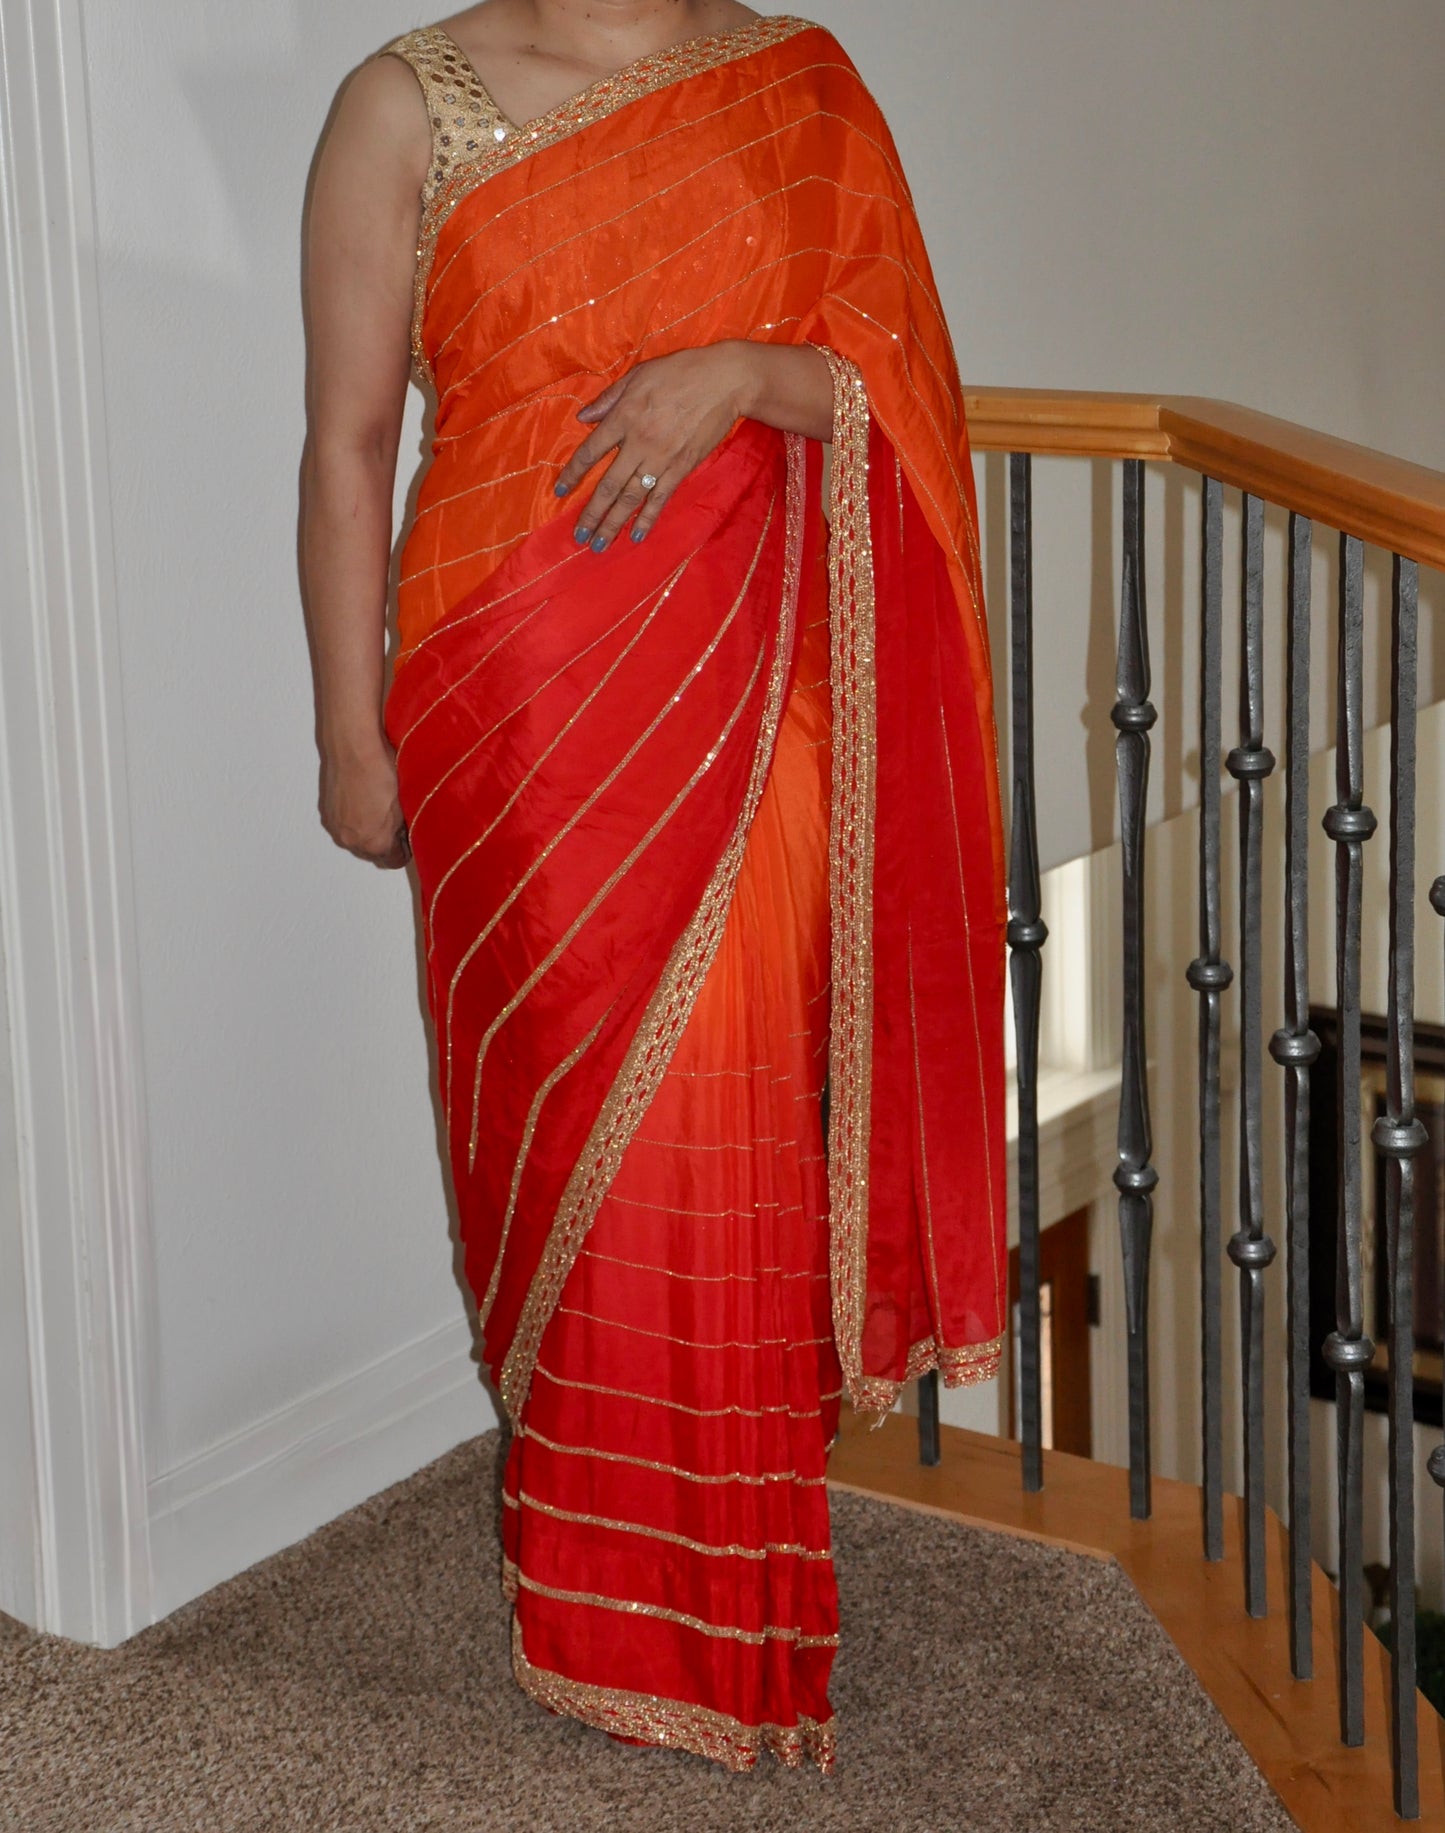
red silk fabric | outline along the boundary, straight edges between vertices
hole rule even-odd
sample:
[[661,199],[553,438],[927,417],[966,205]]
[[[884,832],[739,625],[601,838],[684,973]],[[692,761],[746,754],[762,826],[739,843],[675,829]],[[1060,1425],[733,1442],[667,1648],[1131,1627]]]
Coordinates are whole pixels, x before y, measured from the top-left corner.
[[[515,1418],[507,1365],[539,1278],[551,1282],[531,1321],[533,1355],[585,1226],[572,1219],[606,1185],[594,1138],[610,1099],[638,1099],[616,1121],[636,1125],[676,1031],[654,1044],[645,1023],[677,944],[701,911],[727,849],[746,838],[741,819],[754,771],[765,776],[772,735],[764,723],[773,686],[773,733],[792,670],[803,537],[801,483],[794,484],[793,579],[789,582],[789,478],[782,438],[748,422],[687,481],[652,539],[597,556],[574,542],[570,517],[556,517],[422,642],[394,681],[386,711],[422,894],[429,1000],[437,1035],[440,1083],[469,1284],[479,1300],[487,1359]],[[714,944],[726,915],[726,886],[711,919]]]
[[[841,1383],[859,1406],[883,1407],[925,1367],[955,1383],[995,1372],[1004,1308],[1003,845],[970,464],[953,354],[891,138],[853,68],[827,32],[784,19],[650,60],[452,175],[424,220],[419,348],[439,387],[435,453],[403,556],[402,655],[385,709],[422,893],[428,988],[468,1280],[478,1299],[486,1358],[515,1428],[506,1537],[521,1681],[543,1702],[623,1734],[683,1745],[741,1765],[769,1746],[787,1761],[832,1759],[825,1684],[837,1627],[821,1481]],[[646,543],[580,550],[551,486],[581,436],[575,409],[639,359],[731,336],[817,343],[829,353],[838,394],[830,534],[820,526],[821,449],[745,421],[678,491]],[[831,1105],[825,1176],[818,1098],[826,1061]],[[687,1078],[738,1084],[702,1100]]]
[[805,581],[797,670],[718,953],[663,1082],[600,1208],[543,1342],[523,1426],[507,1460],[504,1524],[519,1676],[538,1699],[624,1735],[679,1743],[739,1767],[767,1747],[786,1761],[833,1758],[828,1682],[839,1629],[824,1478],[827,1448],[836,1431],[841,1383],[829,1300],[828,1209],[820,1104],[829,1033],[827,816],[830,786],[827,577],[811,565]]

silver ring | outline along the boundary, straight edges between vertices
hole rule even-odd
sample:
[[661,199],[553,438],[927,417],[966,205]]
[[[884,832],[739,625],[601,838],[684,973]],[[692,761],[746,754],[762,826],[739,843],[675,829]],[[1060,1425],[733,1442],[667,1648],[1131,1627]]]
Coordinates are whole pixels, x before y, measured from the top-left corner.
[[654,474],[646,473],[641,476],[640,483],[644,490],[649,491],[653,490],[657,485],[659,480]]

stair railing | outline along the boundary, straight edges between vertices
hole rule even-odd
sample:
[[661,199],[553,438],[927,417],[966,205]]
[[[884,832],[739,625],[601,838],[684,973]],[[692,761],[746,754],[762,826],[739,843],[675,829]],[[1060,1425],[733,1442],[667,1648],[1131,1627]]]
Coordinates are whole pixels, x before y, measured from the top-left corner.
[[[1201,477],[1200,951],[1185,973],[1199,1000],[1199,1183],[1202,1362],[1202,1557],[1223,1558],[1222,1251],[1239,1272],[1244,1497],[1244,1611],[1266,1615],[1264,1310],[1276,1248],[1264,1225],[1263,788],[1277,761],[1264,742],[1264,516],[1267,503],[1289,514],[1285,734],[1285,1003],[1267,1049],[1284,1073],[1288,1391],[1289,1635],[1294,1676],[1312,1677],[1309,1370],[1310,1070],[1322,1046],[1309,1024],[1307,903],[1312,538],[1318,522],[1340,540],[1336,799],[1323,824],[1336,849],[1338,1211],[1335,1326],[1322,1351],[1336,1382],[1340,1615],[1338,1683],[1341,1741],[1363,1743],[1365,1590],[1363,1548],[1364,1377],[1375,1350],[1365,1333],[1360,1120],[1363,862],[1378,823],[1363,797],[1364,547],[1392,554],[1387,1108],[1371,1137],[1386,1163],[1392,1757],[1396,1814],[1419,1816],[1416,1692],[1413,1374],[1415,1158],[1427,1140],[1414,1092],[1414,934],[1419,566],[1445,567],[1445,475],[1226,403],[1181,398],[980,389],[967,396],[973,449],[1009,455],[1012,824],[1009,945],[1017,1046],[1020,1294],[1018,1413],[1025,1489],[1044,1485],[1040,1353],[1038,1062],[1040,997],[1047,933],[1041,914],[1033,733],[1033,457],[1070,456],[1123,462],[1123,561],[1113,720],[1123,862],[1123,1058],[1115,1180],[1125,1281],[1131,1515],[1147,1520],[1151,1507],[1149,1276],[1154,1187],[1144,1011],[1146,811],[1152,728],[1146,566],[1145,463],[1175,464]],[[1221,759],[1224,491],[1241,492],[1239,741]],[[1239,1004],[1240,1048],[1238,1225],[1225,1243],[1221,1183],[1221,1028],[1223,1000],[1233,987]],[[1220,762],[1240,786],[1239,969],[1222,959]],[[937,1391],[930,1381],[919,1398],[923,1455],[937,1461]],[[1445,1443],[1429,1457],[1429,1474],[1445,1489]],[[1445,875],[1431,887],[1432,907],[1445,918]],[[1438,864],[1445,867],[1445,836],[1432,836]]]

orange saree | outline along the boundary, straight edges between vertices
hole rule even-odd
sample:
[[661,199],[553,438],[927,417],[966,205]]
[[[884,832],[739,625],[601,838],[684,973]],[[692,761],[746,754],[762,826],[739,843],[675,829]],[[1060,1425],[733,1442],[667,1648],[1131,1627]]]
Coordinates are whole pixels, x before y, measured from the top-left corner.
[[[414,356],[438,394],[434,452],[402,558],[400,657],[385,707],[422,894],[428,989],[469,1284],[477,1295],[485,1353],[514,1432],[504,1481],[504,1561],[518,1681],[543,1705],[631,1739],[684,1747],[745,1768],[764,1750],[829,1766],[835,1739],[826,1686],[838,1632],[824,1477],[841,1395],[878,1410],[926,1368],[953,1385],[995,1373],[1004,1321],[1003,846],[971,473],[955,359],[888,129],[845,54],[820,27],[782,17],[646,58],[531,124],[508,123],[444,31],[421,31],[388,47],[418,71],[435,129],[418,264]],[[575,412],[640,359],[733,337],[814,344],[827,353],[836,389],[829,518],[824,521],[821,447],[745,420],[685,482],[645,543],[579,549],[552,485],[582,436]]]

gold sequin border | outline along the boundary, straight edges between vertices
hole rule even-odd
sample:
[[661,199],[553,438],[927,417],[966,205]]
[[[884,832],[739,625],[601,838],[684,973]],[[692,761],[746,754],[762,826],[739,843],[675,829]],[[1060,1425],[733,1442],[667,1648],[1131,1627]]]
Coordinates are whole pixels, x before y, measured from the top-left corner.
[[[480,136],[480,144],[466,156],[440,161],[439,131],[433,118],[433,159],[424,193],[414,283],[411,347],[416,371],[426,382],[433,379],[422,336],[429,284],[439,234],[453,210],[484,182],[501,171],[657,91],[760,52],[814,27],[808,20],[780,14],[725,33],[693,38],[634,62],[615,75],[588,86],[577,96],[519,128],[511,126],[492,102],[496,124],[508,130],[500,140]],[[386,51],[401,56],[415,68],[431,109],[433,89],[410,49],[416,39],[437,38],[438,27],[397,40]],[[486,93],[475,73],[467,70],[463,88]],[[440,48],[427,43],[419,48],[424,58]]]
[[857,1410],[883,1415],[892,1411],[904,1387],[924,1374],[937,1369],[946,1387],[951,1389],[980,1384],[998,1378],[1005,1338],[1001,1336],[978,1344],[957,1347],[941,1346],[932,1337],[914,1344],[907,1356],[903,1378],[896,1380],[886,1377],[864,1376],[852,1402]]
[[832,999],[829,1050],[829,1139],[830,1261],[835,1338],[849,1398],[856,1407],[868,1406],[861,1358],[866,1289],[873,1036],[873,885],[876,760],[875,588],[869,502],[870,397],[858,365],[823,346],[834,382],[834,421],[829,540],[830,670],[833,717],[829,863]]
[[513,1671],[521,1689],[542,1707],[611,1734],[704,1756],[737,1773],[754,1767],[761,1752],[767,1749],[786,1767],[798,1768],[811,1759],[825,1775],[833,1770],[836,1760],[836,1722],[801,1719],[796,1726],[752,1725],[718,1711],[659,1696],[579,1682],[531,1664],[525,1653],[520,1623],[514,1617],[512,1632]]
[[511,1422],[519,1426],[546,1325],[557,1308],[566,1279],[627,1149],[663,1079],[720,943],[751,826],[771,765],[792,664],[793,639],[800,597],[806,497],[806,441],[797,434],[785,435],[787,469],[784,568],[778,624],[752,768],[732,837],[718,862],[699,907],[675,947],[569,1181],[532,1280],[499,1381],[500,1394]]

